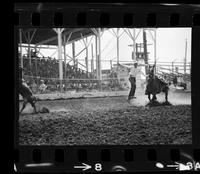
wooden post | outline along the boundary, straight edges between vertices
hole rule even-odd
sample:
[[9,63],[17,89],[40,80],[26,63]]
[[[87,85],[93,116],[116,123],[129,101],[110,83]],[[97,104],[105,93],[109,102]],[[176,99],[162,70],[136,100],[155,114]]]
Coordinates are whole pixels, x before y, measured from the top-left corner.
[[101,63],[101,30],[102,29],[98,28],[98,44],[99,54],[98,58],[99,66],[99,73],[100,87],[101,92],[102,90],[102,78]]
[[75,55],[75,42],[73,42],[72,45],[72,54],[74,66],[74,68],[76,64]]
[[20,54],[21,66],[23,69],[23,61],[22,48],[22,34],[21,30],[23,29],[19,29],[19,35],[20,49]]
[[136,60],[135,47],[135,42],[136,44],[135,39],[135,27],[133,30],[133,60],[135,61]]
[[[37,69],[38,71],[37,64],[37,57],[35,57],[35,66],[36,76],[37,78],[38,74]],[[35,47],[35,52],[37,52],[36,45]],[[36,83],[37,83],[37,82],[36,81]]]
[[62,57],[62,31],[65,29],[58,28],[53,30],[57,33],[58,43],[58,52],[59,66],[59,74],[60,86],[60,90],[62,93],[62,87],[63,73]]
[[95,43],[96,57],[96,76],[98,80],[99,76],[99,73],[98,66],[99,68],[98,63],[98,48],[97,50],[98,46],[97,37],[95,34]]
[[91,63],[91,72],[93,76],[94,76],[93,72],[94,74],[94,61],[93,48],[93,44],[91,44],[91,52],[92,56]]
[[154,31],[154,54],[155,68],[155,76],[157,71],[156,69],[157,57],[157,51],[156,46],[157,48],[156,37],[156,28]]
[[[86,47],[86,61],[85,59],[86,63],[86,74],[88,78],[88,47],[89,46],[85,45]],[[86,43],[87,45],[87,37],[86,39]]]
[[116,33],[117,41],[117,75],[118,83],[120,81],[119,76],[119,28],[117,28],[117,35]]
[[187,56],[187,38],[186,40],[185,47],[185,51],[184,64],[184,75],[186,75],[186,70]]
[[31,70],[31,55],[30,42],[30,31],[28,31],[28,56],[29,60],[30,72]]
[[66,38],[65,34],[63,38],[63,42],[64,56],[64,65],[65,63],[64,70],[64,80],[66,77]]

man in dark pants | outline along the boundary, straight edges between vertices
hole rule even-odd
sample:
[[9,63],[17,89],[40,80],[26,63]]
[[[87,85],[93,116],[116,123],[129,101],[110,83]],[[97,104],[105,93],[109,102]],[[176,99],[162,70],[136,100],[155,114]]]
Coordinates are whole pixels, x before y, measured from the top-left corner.
[[129,93],[128,100],[132,99],[133,98],[137,98],[133,95],[135,95],[136,85],[136,77],[131,76],[130,75],[129,80],[131,84],[131,89]]
[[129,93],[128,100],[129,101],[134,98],[137,98],[135,97],[136,83],[136,77],[138,73],[142,73],[145,77],[146,75],[138,68],[138,64],[136,60],[134,63],[134,66],[130,68],[130,72],[129,75],[130,75],[129,80],[131,84],[131,89]]

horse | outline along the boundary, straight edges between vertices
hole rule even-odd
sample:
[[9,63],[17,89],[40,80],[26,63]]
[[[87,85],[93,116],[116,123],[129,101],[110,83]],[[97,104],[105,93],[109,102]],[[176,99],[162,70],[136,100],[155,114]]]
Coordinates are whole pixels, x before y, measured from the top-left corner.
[[[149,66],[149,76],[146,88],[145,95],[148,95],[148,98],[150,102],[153,101],[157,100],[156,94],[158,94],[162,92],[166,93],[165,94],[165,99],[167,103],[168,101],[168,92],[169,88],[167,83],[158,78],[154,73],[154,71],[155,65],[151,66],[153,67]],[[151,93],[153,96],[152,100],[151,98]]]
[[25,69],[22,67],[20,67],[19,70],[19,78],[18,76],[19,84],[19,94],[22,96],[23,100],[23,105],[19,113],[20,115],[24,109],[29,102],[34,109],[35,113],[37,113],[36,107],[35,104],[37,100],[35,96],[33,96],[33,94],[30,88],[23,82],[24,80],[22,79],[23,73],[24,75]]
[[29,102],[34,109],[35,113],[37,113],[36,106],[35,107],[36,100],[37,100],[35,96],[34,97],[30,89],[28,88],[30,87],[28,87],[21,82],[21,81],[20,79],[19,86],[19,93],[23,98],[23,105],[19,113],[21,114],[24,109]]

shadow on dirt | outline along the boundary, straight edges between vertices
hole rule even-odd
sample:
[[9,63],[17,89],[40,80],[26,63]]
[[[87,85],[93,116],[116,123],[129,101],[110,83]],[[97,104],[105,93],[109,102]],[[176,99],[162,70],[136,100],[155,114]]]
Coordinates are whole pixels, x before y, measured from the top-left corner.
[[21,115],[34,115],[35,113],[35,115],[40,113],[44,114],[45,113],[50,113],[50,110],[46,107],[41,107],[43,108],[39,108],[38,107],[37,112],[36,114],[34,111],[32,112],[25,113],[27,112],[24,113],[19,114]]
[[48,108],[44,107],[43,107],[37,111],[39,112],[37,113],[50,113],[50,110]]
[[152,101],[148,103],[145,105],[151,107],[162,106],[171,106],[173,105],[169,102],[166,101],[164,102]]

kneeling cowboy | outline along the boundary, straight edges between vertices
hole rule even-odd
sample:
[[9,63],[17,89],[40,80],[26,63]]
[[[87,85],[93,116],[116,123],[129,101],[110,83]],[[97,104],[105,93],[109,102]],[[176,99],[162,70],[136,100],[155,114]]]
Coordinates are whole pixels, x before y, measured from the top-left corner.
[[141,73],[143,75],[146,77],[146,75],[141,71],[142,70],[138,68],[138,62],[136,61],[134,61],[134,66],[130,68],[129,77],[130,75],[129,80],[131,84],[131,89],[129,93],[128,100],[128,101],[132,99],[133,98],[137,98],[135,97],[136,83],[136,78],[137,74]]

